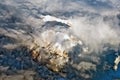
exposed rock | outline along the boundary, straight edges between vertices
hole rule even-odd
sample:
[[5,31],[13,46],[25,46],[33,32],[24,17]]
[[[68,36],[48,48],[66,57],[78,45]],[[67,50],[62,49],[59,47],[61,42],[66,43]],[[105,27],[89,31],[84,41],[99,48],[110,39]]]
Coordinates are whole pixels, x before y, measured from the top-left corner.
[[88,62],[80,62],[79,67],[78,65],[78,70],[82,70],[83,71],[92,69],[90,70],[96,70],[96,65],[92,63]]
[[49,68],[53,70],[54,71],[59,71],[62,67],[63,69],[63,65],[64,66],[67,61],[68,63],[68,59],[70,58],[62,56],[61,56],[55,53],[56,52],[52,53],[48,50],[44,48],[41,48],[39,52],[35,52],[34,50],[31,52],[34,59],[36,59],[39,63],[44,64]]
[[21,70],[23,71],[17,71],[19,72],[13,75],[11,74],[12,75],[8,75],[4,74],[0,75],[0,80],[34,80],[34,75],[37,74],[33,71],[25,70]]
[[24,80],[24,76],[22,75],[15,75],[13,76],[7,76],[2,79],[4,80]]
[[0,66],[0,72],[2,72],[7,71],[9,67],[7,66],[8,67],[2,66]]
[[72,35],[70,35],[63,31],[64,32],[60,31],[62,32],[57,32],[53,30],[45,30],[47,31],[43,31],[41,34],[41,39],[42,43],[40,44],[39,45],[40,40],[36,41],[35,44],[34,43],[30,49],[31,49],[31,53],[34,60],[35,59],[40,63],[45,64],[46,66],[54,71],[59,71],[69,60],[69,56],[68,56],[71,49],[78,45],[83,45],[82,42]]

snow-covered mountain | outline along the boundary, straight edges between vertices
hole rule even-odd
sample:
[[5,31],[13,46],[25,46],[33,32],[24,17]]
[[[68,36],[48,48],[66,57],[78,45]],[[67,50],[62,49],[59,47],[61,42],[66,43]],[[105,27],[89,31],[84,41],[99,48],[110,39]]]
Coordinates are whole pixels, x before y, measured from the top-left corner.
[[[4,48],[8,50],[13,50],[17,48],[22,45],[22,46],[26,46],[30,51],[32,54],[33,59],[36,59],[38,63],[44,63],[47,68],[60,73],[61,76],[62,74],[63,73],[58,71],[62,70],[65,71],[66,76],[62,76],[64,79],[62,80],[73,80],[75,77],[75,80],[96,80],[99,76],[100,80],[112,80],[118,78],[120,78],[119,76],[120,70],[119,62],[117,62],[117,70],[115,71],[113,67],[114,67],[115,63],[114,62],[115,58],[119,56],[120,54],[120,30],[120,1],[118,0],[51,0],[53,1],[47,0],[33,0],[35,1],[29,0],[0,0],[0,49]],[[72,75],[74,76],[70,78],[71,74]],[[3,66],[1,62],[0,65],[2,65]]]

